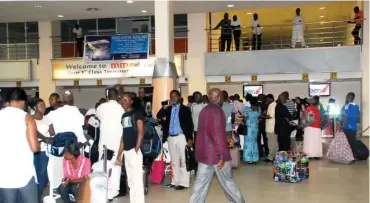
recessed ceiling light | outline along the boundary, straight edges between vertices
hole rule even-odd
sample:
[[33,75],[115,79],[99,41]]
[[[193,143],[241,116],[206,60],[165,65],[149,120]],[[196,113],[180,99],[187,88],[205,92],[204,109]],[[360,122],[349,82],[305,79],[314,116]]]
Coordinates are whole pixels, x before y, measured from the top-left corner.
[[230,8],[234,7],[234,5],[230,4],[226,6]]
[[324,39],[320,39],[320,42],[324,41],[322,40]]
[[252,13],[248,12],[247,15],[252,15]]
[[320,10],[324,10],[326,8],[324,7],[320,7]]
[[324,18],[326,16],[322,15],[321,14],[320,18]]
[[134,2],[132,1],[125,1],[130,4]]
[[42,6],[40,5],[36,5],[33,7],[38,8],[42,8]]
[[142,13],[147,13],[147,11],[145,10],[141,10]]
[[57,17],[61,18],[65,17],[62,15],[57,15]]

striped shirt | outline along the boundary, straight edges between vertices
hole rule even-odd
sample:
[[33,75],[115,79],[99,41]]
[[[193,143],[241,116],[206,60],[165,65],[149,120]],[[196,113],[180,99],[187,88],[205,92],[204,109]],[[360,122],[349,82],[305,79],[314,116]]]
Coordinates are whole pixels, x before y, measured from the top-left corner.
[[296,107],[295,103],[291,100],[287,100],[285,104],[284,104],[287,108],[290,114],[293,116],[294,112],[296,111]]
[[226,121],[225,115],[223,110],[218,103],[210,102],[200,113],[199,118],[198,129],[196,139],[196,146],[195,157],[196,161],[208,165],[216,165],[221,160],[226,162],[231,160],[230,152],[229,151],[225,129]]
[[84,177],[90,174],[91,170],[90,167],[91,167],[89,159],[81,155],[78,157],[77,158],[77,167],[75,170],[73,167],[72,162],[73,161],[64,159],[63,161],[63,165],[64,177],[70,179],[79,179]]

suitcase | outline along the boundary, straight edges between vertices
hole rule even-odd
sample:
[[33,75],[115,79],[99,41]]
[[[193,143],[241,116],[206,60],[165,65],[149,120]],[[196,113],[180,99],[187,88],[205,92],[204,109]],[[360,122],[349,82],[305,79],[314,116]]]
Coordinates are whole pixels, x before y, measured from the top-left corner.
[[365,144],[360,140],[356,140],[356,145],[355,143],[356,149],[356,155],[355,155],[357,160],[367,160],[369,156],[369,150]]
[[238,148],[237,147],[233,147],[235,148],[230,149],[230,153],[232,161],[232,167],[234,168],[238,168],[240,164],[241,159],[240,154],[240,152]]
[[273,176],[274,181],[279,182],[283,182],[296,183],[302,181],[300,180],[308,179],[309,175],[309,161],[307,155],[301,152],[293,152],[281,151],[276,155],[274,163]]

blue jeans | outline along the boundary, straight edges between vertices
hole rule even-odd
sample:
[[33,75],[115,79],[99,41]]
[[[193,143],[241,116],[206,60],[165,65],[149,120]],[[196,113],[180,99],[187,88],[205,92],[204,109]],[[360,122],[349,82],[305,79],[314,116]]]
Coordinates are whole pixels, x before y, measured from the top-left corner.
[[0,192],[3,196],[1,200],[4,200],[4,203],[36,203],[38,202],[37,189],[37,185],[34,177],[32,177],[28,184],[25,186],[21,188],[7,189],[9,188],[0,188]]
[[46,152],[39,152],[34,154],[34,164],[37,176],[38,182],[38,196],[41,201],[43,193],[43,192],[47,183],[48,183],[48,179],[47,168],[49,159],[46,155]]
[[60,196],[61,194],[61,199],[62,199],[64,203],[73,203],[70,199],[69,194],[71,194],[76,198],[78,188],[78,184],[69,183],[66,187],[63,187],[61,184],[58,189]]

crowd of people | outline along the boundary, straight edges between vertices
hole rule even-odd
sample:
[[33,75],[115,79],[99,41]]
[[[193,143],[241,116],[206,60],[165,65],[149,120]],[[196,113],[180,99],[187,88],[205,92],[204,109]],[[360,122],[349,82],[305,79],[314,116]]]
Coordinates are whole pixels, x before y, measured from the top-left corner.
[[[57,93],[51,94],[49,100],[50,106],[46,108],[45,102],[38,98],[33,99],[27,110],[27,95],[23,89],[16,88],[5,95],[5,104],[0,113],[0,153],[5,165],[0,168],[0,194],[5,203],[33,203],[42,202],[43,193],[48,182],[48,161],[55,155],[50,147],[61,140],[66,141],[74,136],[77,141],[65,146],[61,169],[54,168],[52,173],[61,173],[60,185],[58,190],[64,203],[72,202],[71,195],[79,199],[81,186],[90,180],[91,197],[92,201],[103,197],[99,187],[105,182],[102,174],[104,170],[102,159],[104,150],[103,145],[107,147],[108,161],[107,167],[108,179],[108,199],[112,200],[116,197],[122,195],[121,166],[126,170],[130,199],[131,203],[144,203],[143,167],[145,160],[150,163],[154,160],[147,160],[140,149],[144,134],[144,123],[153,117],[147,107],[152,98],[145,96],[144,90],[140,89],[138,97],[134,92],[125,92],[121,84],[106,90],[106,98],[101,99],[84,116],[74,104],[73,92],[66,90],[61,98]],[[303,138],[303,150],[309,158],[318,159],[323,156],[321,131],[323,120],[334,121],[336,131],[344,131],[354,154],[358,119],[360,111],[358,105],[354,104],[355,93],[348,93],[345,104],[339,116],[330,120],[330,105],[326,111],[321,104],[319,96],[303,99],[299,98],[289,99],[289,92],[282,92],[276,100],[272,94],[254,96],[250,94],[245,95],[245,103],[238,94],[229,96],[228,92],[217,89],[211,89],[208,95],[203,95],[199,92],[194,92],[188,99],[188,104],[184,106],[184,100],[176,89],[170,92],[170,100],[162,102],[162,107],[156,116],[157,121],[162,127],[163,134],[162,141],[168,143],[173,175],[172,180],[166,187],[181,191],[190,187],[190,172],[186,169],[185,146],[194,147],[197,164],[196,177],[190,203],[205,203],[212,178],[215,172],[222,187],[231,202],[243,203],[244,199],[232,177],[232,171],[230,148],[241,147],[243,154],[242,159],[245,164],[256,164],[263,156],[266,162],[272,162],[278,151],[288,151],[292,149],[292,131],[296,131],[294,136]],[[8,143],[17,143],[17,147]],[[16,178],[8,174],[17,174]]]
[[[214,29],[221,29],[221,35],[219,40],[220,46],[219,50],[222,51],[230,51],[231,47],[232,40],[234,40],[235,50],[238,51],[240,50],[241,39],[242,33],[242,25],[240,21],[236,15],[233,16],[232,20],[229,19],[229,14],[225,13],[223,19],[218,23]],[[294,16],[292,22],[292,31],[291,48],[295,48],[297,42],[300,42],[302,47],[306,48],[308,47],[305,41],[305,27],[303,18],[301,13],[301,9],[297,8]],[[263,42],[262,35],[262,26],[259,20],[259,16],[257,13],[253,13],[253,18],[250,25],[253,34],[251,44],[252,50],[261,50],[262,42]],[[355,27],[352,32],[352,36],[354,37],[354,44],[356,45],[361,44],[360,31],[362,27],[363,13],[357,6],[354,9],[355,16],[353,21],[347,21],[351,24],[355,24]],[[244,47],[244,43],[242,43],[242,48]]]

